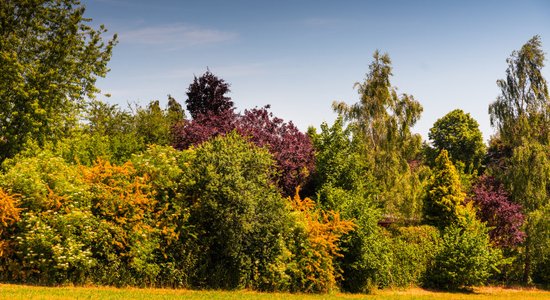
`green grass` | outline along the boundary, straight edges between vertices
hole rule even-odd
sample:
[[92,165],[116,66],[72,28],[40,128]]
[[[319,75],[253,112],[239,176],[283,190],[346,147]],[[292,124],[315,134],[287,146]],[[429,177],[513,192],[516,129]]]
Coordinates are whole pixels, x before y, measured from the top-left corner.
[[404,290],[385,290],[379,291],[374,295],[344,294],[313,295],[305,294],[263,293],[244,291],[199,291],[164,289],[148,289],[126,288],[121,289],[105,287],[46,287],[0,284],[0,299],[91,299],[95,300],[102,299],[142,299],[146,300],[165,299],[187,299],[191,300],[198,299],[266,299],[511,299],[515,300],[532,299],[550,299],[550,292],[546,291],[526,289],[509,289],[492,287],[475,289],[473,293],[460,293],[434,292],[416,288]]

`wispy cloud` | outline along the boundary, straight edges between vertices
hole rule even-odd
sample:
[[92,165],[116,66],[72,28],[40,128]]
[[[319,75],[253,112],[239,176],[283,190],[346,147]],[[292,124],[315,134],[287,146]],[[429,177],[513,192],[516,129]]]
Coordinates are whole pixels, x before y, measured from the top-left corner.
[[162,45],[167,46],[168,49],[176,49],[194,46],[224,42],[233,40],[237,38],[238,34],[234,32],[197,27],[179,23],[169,25],[151,26],[122,32],[119,34],[121,42],[155,46]]

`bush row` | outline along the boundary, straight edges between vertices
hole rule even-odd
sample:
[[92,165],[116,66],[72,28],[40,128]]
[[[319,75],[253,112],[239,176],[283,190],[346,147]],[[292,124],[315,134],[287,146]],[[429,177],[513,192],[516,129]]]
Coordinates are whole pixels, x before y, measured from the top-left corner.
[[121,166],[99,158],[90,166],[68,163],[61,155],[50,150],[29,150],[4,163],[5,170],[0,179],[0,280],[44,284],[91,284],[204,288],[248,288],[260,290],[306,292],[326,292],[339,288],[350,291],[364,292],[380,287],[422,284],[429,266],[435,262],[443,241],[437,229],[430,226],[401,227],[393,226],[387,229],[377,226],[382,214],[364,196],[337,189],[325,192],[342,206],[336,211],[323,208],[309,198],[301,198],[298,192],[291,198],[283,198],[273,182],[275,176],[272,157],[266,150],[255,146],[234,133],[219,137],[190,150],[177,151],[170,147],[152,146],[146,151],[132,156],[131,160]]

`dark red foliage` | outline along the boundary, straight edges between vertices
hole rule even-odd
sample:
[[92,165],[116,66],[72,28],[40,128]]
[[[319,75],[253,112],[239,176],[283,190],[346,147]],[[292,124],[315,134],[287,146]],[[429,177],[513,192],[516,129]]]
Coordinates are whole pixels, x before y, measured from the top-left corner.
[[477,214],[482,221],[487,222],[487,226],[492,227],[489,233],[491,240],[498,246],[504,248],[511,248],[523,242],[525,236],[525,232],[521,231],[521,227],[524,221],[524,216],[521,211],[521,205],[509,201],[509,196],[502,184],[492,177],[484,175],[483,174],[472,188],[472,200],[478,209]]
[[181,121],[172,128],[174,147],[181,150],[186,149],[193,145],[197,145],[219,135],[223,135],[235,130],[240,134],[248,138],[259,147],[266,147],[274,157],[279,172],[278,183],[283,193],[287,196],[293,196],[298,185],[304,186],[314,167],[314,160],[313,147],[308,136],[297,129],[292,122],[286,123],[281,119],[274,117],[272,113],[268,111],[269,106],[247,110],[242,114],[235,114],[232,100],[224,95],[229,91],[229,85],[208,71],[199,78],[195,78],[193,83],[188,88],[186,105],[193,119],[189,121]]
[[224,95],[229,92],[229,85],[222,79],[220,79],[208,71],[198,78],[195,75],[193,83],[189,87],[187,93],[188,98],[186,101],[187,109],[190,113],[193,119],[197,118],[201,115],[219,115],[229,110],[233,110],[233,103],[230,97]]
[[239,116],[232,111],[234,110],[227,110],[218,114],[213,114],[215,113],[197,115],[195,119],[191,120],[183,120],[172,127],[172,138],[174,148],[181,150],[186,149],[193,145],[198,145],[216,136],[225,134],[235,129]]
[[304,186],[314,167],[314,160],[313,147],[308,136],[298,130],[292,122],[286,123],[281,119],[273,116],[268,110],[269,106],[247,110],[242,115],[233,113],[233,110],[227,110],[218,114],[201,114],[191,121],[183,121],[173,127],[173,133],[174,147],[181,150],[186,149],[193,145],[197,145],[218,135],[222,135],[235,130],[241,135],[249,138],[251,142],[260,147],[266,147],[273,156],[279,169],[278,184],[285,196],[292,196],[295,192],[295,188],[299,185]]
[[279,181],[278,183],[286,196],[292,196],[295,192],[296,187],[299,185],[303,186],[314,168],[314,156],[313,147],[310,138],[299,130],[292,122],[286,123],[280,118],[274,117],[272,113],[268,111],[269,106],[246,110],[237,123],[237,130],[241,135],[249,137],[252,142],[260,147],[267,147],[274,157],[280,172]]

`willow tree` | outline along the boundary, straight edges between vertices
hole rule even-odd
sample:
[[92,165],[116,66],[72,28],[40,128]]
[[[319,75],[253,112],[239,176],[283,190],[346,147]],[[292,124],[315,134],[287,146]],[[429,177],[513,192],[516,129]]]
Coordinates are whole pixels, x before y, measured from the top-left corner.
[[513,201],[522,205],[527,216],[525,228],[527,236],[525,240],[522,259],[523,265],[522,280],[526,283],[532,280],[534,274],[533,270],[550,269],[550,230],[544,226],[537,226],[541,221],[549,218],[550,196],[547,192],[550,188],[550,156],[550,97],[547,83],[542,74],[545,58],[539,36],[531,38],[519,51],[514,51],[507,61],[506,79],[498,80],[497,85],[501,88],[501,93],[489,107],[492,125],[497,128],[502,148],[510,149],[507,156],[502,159],[503,163],[492,171],[504,182],[511,195]]
[[390,79],[392,75],[391,59],[387,54],[380,54],[377,50],[373,56],[373,61],[369,67],[369,71],[363,83],[356,83],[360,97],[359,102],[349,105],[343,102],[333,102],[333,109],[340,114],[355,127],[355,138],[362,139],[365,155],[374,159],[371,168],[373,174],[381,190],[379,197],[380,204],[391,214],[399,214],[400,209],[405,203],[413,201],[419,197],[419,191],[413,188],[419,184],[410,184],[414,180],[419,180],[411,168],[420,148],[421,140],[420,135],[411,133],[411,129],[420,117],[423,110],[421,104],[410,95],[404,94],[399,95],[396,88],[391,86]]
[[86,97],[91,98],[99,91],[95,84],[97,76],[105,76],[108,70],[106,63],[110,60],[112,49],[116,42],[116,35],[106,43],[101,36],[107,31],[102,25],[96,30],[89,25],[90,20],[84,17],[85,7],[77,0],[3,0],[0,5],[0,108],[0,161],[17,153],[28,139],[35,139],[40,144],[59,138],[77,121],[77,114]]
[[507,59],[508,67],[506,71],[506,79],[501,79],[496,82],[502,92],[489,107],[491,125],[497,128],[500,136],[506,144],[515,147],[519,145],[526,139],[533,139],[545,144],[549,143],[550,117],[550,97],[547,83],[542,74],[545,57],[539,36],[534,36],[519,50],[512,53],[511,57]]

